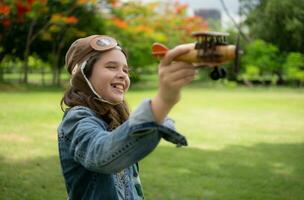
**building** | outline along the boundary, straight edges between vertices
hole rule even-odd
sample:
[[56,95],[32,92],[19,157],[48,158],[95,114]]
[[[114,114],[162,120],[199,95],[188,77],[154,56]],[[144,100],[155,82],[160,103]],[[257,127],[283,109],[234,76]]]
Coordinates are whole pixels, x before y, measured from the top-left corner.
[[217,9],[203,9],[202,8],[194,10],[194,14],[201,17],[208,22],[209,29],[215,31],[219,31],[221,28],[222,27],[221,22],[222,21],[221,16],[221,12]]

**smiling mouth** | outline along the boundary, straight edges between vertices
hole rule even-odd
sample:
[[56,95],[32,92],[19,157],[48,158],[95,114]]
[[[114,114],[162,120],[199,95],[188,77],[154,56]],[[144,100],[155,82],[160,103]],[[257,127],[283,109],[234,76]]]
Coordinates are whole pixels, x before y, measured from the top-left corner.
[[122,93],[124,92],[124,85],[119,83],[117,84],[111,84],[111,87],[115,89],[115,91],[119,91],[117,92]]

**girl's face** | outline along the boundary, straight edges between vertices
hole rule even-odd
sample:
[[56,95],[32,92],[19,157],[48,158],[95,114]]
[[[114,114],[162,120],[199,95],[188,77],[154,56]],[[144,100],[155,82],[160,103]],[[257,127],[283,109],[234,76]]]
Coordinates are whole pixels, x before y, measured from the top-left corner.
[[128,72],[128,66],[126,58],[124,54],[120,50],[115,49],[108,51],[104,52],[99,60],[94,64],[91,77],[89,79],[97,93],[104,99],[112,103],[119,103],[123,101],[124,95],[127,91],[129,87],[130,83]]

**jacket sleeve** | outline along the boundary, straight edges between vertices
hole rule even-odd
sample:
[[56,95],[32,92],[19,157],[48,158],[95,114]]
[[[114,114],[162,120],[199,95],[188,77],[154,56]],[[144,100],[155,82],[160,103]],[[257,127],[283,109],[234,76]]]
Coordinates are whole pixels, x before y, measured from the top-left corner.
[[69,135],[71,139],[69,151],[75,161],[81,164],[86,168],[92,171],[103,173],[111,173],[119,171],[139,161],[151,152],[156,147],[163,136],[172,135],[175,139],[170,141],[178,145],[186,145],[186,139],[181,135],[168,127],[160,125],[154,122],[153,115],[150,106],[149,101],[144,101],[130,117],[127,121],[112,131],[107,131],[105,123],[98,119],[89,109],[82,107],[75,109],[71,109],[66,116],[62,126],[64,130],[65,134]]

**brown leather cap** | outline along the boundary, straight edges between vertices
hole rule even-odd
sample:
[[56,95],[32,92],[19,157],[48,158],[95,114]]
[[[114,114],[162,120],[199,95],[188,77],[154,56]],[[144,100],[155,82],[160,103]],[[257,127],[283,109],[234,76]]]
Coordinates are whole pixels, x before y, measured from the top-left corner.
[[117,42],[114,38],[104,35],[94,35],[78,39],[72,43],[66,54],[65,61],[68,72],[71,74],[76,64],[80,64],[82,63],[90,57],[95,51],[101,52],[109,50],[117,46]]

